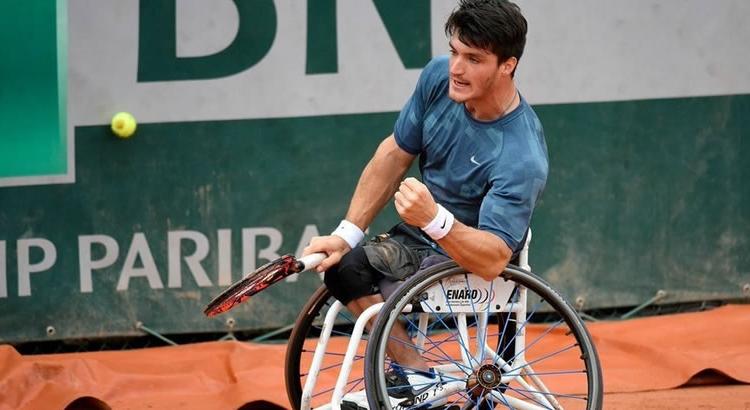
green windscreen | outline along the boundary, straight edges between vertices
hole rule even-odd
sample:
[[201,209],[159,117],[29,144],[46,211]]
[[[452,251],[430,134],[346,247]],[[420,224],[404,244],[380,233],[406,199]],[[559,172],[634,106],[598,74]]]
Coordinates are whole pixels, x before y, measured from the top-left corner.
[[2,179],[66,174],[67,167],[65,127],[64,123],[65,93],[65,1],[33,1],[29,2],[6,2],[0,15],[0,38],[3,42],[0,76],[3,80],[0,91],[0,185],[4,185]]

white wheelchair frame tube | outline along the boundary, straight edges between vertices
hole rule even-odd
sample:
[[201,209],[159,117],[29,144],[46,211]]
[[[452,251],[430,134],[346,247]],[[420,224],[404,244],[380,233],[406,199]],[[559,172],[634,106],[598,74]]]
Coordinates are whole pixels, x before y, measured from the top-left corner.
[[334,325],[335,318],[343,307],[343,306],[338,300],[330,306],[325,318],[312,361],[303,390],[301,400],[300,410],[310,410],[312,401],[312,393],[314,389],[322,362],[325,355],[325,350],[329,341]]

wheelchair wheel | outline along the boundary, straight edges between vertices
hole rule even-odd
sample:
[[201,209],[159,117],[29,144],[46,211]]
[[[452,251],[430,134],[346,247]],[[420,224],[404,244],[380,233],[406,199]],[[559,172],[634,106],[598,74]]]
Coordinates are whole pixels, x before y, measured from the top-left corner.
[[[327,312],[336,301],[323,284],[314,293],[302,309],[296,321],[288,342],[285,361],[285,378],[287,395],[293,409],[300,409],[303,388],[308,377],[308,373]],[[315,408],[330,402],[336,381],[346,350],[350,334],[356,320],[344,307],[336,316],[330,340],[317,376],[316,387],[312,392],[311,407]],[[363,373],[364,369],[364,346],[355,358],[346,392],[364,389]]]
[[[409,279],[386,301],[374,326],[367,349],[365,361],[366,388],[370,409],[408,409],[447,408],[476,409],[600,409],[602,405],[602,375],[597,353],[584,323],[569,304],[542,279],[531,273],[511,265],[495,280],[488,282],[467,272],[450,261],[418,273]],[[395,365],[386,355],[387,345],[392,351],[394,344],[410,346],[414,354],[418,353],[432,372],[418,385],[405,386],[411,392],[404,398],[404,387],[386,383],[385,373],[396,366],[407,374],[415,375],[417,370]],[[417,336],[405,340],[396,338],[395,325],[418,329]]]

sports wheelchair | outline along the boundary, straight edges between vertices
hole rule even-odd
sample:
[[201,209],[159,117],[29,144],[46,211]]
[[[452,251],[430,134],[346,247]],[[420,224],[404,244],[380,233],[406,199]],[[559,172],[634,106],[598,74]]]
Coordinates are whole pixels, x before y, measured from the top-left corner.
[[[443,262],[418,272],[401,283],[382,303],[371,306],[356,319],[321,285],[301,310],[289,339],[285,363],[285,382],[288,396],[293,409],[339,409],[347,394],[365,389],[370,409],[601,409],[603,386],[601,367],[593,341],[582,320],[570,304],[545,281],[530,271],[528,260],[530,233],[516,265],[509,265],[494,281],[486,281],[468,272],[451,261]],[[403,343],[417,350],[439,377],[439,381],[411,399],[394,402],[389,393],[400,386],[392,386],[385,374],[396,365],[386,354],[387,343]],[[392,335],[392,329],[399,323],[407,329],[409,340],[402,340]],[[366,333],[366,323],[375,317],[370,333]]]

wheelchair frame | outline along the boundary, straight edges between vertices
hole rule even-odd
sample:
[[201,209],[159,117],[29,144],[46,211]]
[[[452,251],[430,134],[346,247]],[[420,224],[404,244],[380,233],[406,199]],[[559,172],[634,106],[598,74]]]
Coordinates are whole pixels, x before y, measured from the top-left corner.
[[[462,364],[451,363],[435,366],[435,370],[443,375],[463,371],[468,368],[473,372],[478,372],[480,364],[489,358],[496,367],[503,370],[500,382],[506,385],[515,382],[530,392],[532,403],[504,393],[493,390],[488,393],[495,402],[503,404],[510,408],[525,409],[563,409],[561,405],[544,383],[535,373],[525,357],[526,337],[526,329],[522,326],[514,336],[514,351],[518,352],[513,358],[513,366],[488,345],[484,342],[488,330],[488,312],[514,314],[525,321],[527,314],[527,287],[519,286],[518,291],[513,298],[495,306],[490,311],[488,303],[486,311],[473,310],[477,323],[477,337],[473,352],[469,351],[468,343],[460,352]],[[353,363],[367,323],[381,311],[385,302],[368,307],[356,320],[333,391],[330,402],[315,409],[340,409]],[[304,410],[311,409],[312,399],[318,376],[335,324],[336,317],[345,307],[337,301],[330,306],[326,315],[302,392],[300,408]],[[430,312],[421,312],[419,316],[415,345],[419,348],[424,348]],[[586,370],[596,373],[592,376],[598,379],[597,387],[591,394],[595,395],[593,408],[600,408],[601,404],[601,372],[598,362],[598,358],[594,357],[595,367]],[[450,311],[451,315],[457,314],[457,337],[468,342],[470,337],[466,318],[467,314]],[[458,380],[445,382],[441,390],[441,396],[448,397],[466,388],[468,382]],[[519,263],[520,269],[531,272],[528,260],[528,252],[531,235],[529,230],[529,237],[520,254]],[[414,307],[410,304],[406,304],[400,313],[411,313]],[[366,374],[365,379],[368,386],[372,385]],[[490,286],[496,281],[485,283]],[[596,356],[592,343],[590,347]],[[384,354],[381,350],[380,354],[381,360]],[[489,288],[489,294],[495,291]]]

